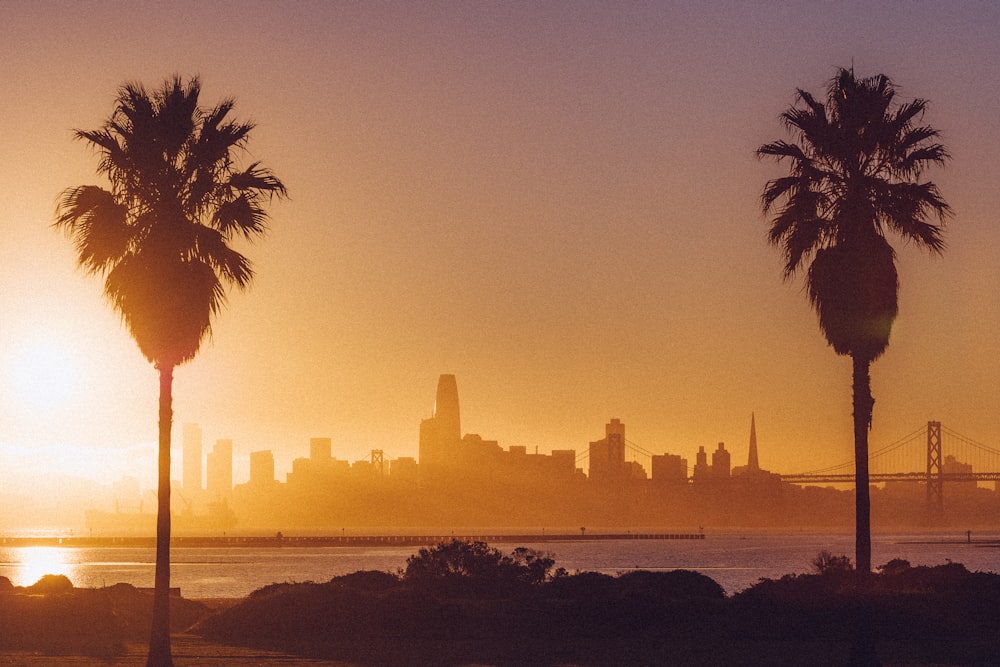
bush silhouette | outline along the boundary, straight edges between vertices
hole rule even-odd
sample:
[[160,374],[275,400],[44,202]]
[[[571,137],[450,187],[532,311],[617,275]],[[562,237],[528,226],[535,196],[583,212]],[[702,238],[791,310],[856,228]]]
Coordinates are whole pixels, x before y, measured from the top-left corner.
[[63,593],[74,590],[74,586],[69,578],[64,575],[45,574],[37,582],[26,589],[29,593],[39,595],[45,595]]
[[[446,665],[451,664],[585,664],[589,665],[654,664],[818,664],[845,664],[860,612],[870,613],[876,640],[901,642],[928,659],[945,664],[1000,664],[1000,652],[993,639],[1000,634],[1000,575],[970,572],[958,564],[919,568],[891,561],[877,574],[863,576],[850,569],[826,568],[822,574],[789,575],[777,580],[767,579],[729,598],[714,580],[692,571],[629,571],[616,577],[593,571],[538,578],[542,567],[528,574],[529,553],[505,554],[484,544],[452,542],[422,550],[411,559],[404,574],[364,571],[336,577],[326,583],[278,584],[257,591],[242,603],[203,620],[193,631],[214,640],[368,664]],[[758,662],[753,648],[785,646],[790,649],[821,646],[808,657],[772,654]],[[548,557],[540,557],[548,573]]]
[[637,570],[621,574],[617,580],[619,589],[627,596],[644,596],[667,600],[711,599],[718,600],[725,599],[725,590],[712,579],[697,572],[686,570],[679,570],[660,572]]
[[475,593],[480,595],[509,593],[516,588],[539,584],[546,580],[554,563],[552,558],[535,550],[522,547],[508,555],[482,541],[464,541],[455,539],[450,542],[442,542],[430,548],[423,548],[415,555],[408,559],[402,580],[410,584],[426,588],[431,588],[445,594]]
[[817,573],[821,574],[852,571],[853,567],[849,557],[845,555],[836,556],[824,549],[810,562]]
[[347,574],[336,577],[330,580],[329,584],[372,593],[383,593],[398,588],[401,583],[400,579],[397,575],[383,571],[367,570]]
[[911,568],[910,562],[904,559],[895,558],[891,560],[882,566],[878,568],[879,572],[884,575],[891,576],[896,576],[905,572]]

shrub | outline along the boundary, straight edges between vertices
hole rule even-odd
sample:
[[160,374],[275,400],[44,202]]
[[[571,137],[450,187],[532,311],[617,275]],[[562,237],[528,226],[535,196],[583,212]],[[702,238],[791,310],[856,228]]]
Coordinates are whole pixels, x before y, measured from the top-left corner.
[[677,570],[660,572],[637,570],[621,574],[618,579],[619,587],[623,594],[630,596],[641,596],[652,597],[662,600],[713,599],[725,599],[725,591],[716,581],[700,573],[688,570]]
[[329,585],[340,586],[370,593],[383,593],[397,588],[401,582],[398,576],[388,572],[373,570],[364,570],[338,576],[330,580]]
[[824,549],[813,559],[811,563],[818,574],[824,574],[853,571],[853,567],[849,557],[845,555],[836,556]]
[[72,591],[74,587],[70,579],[64,575],[45,574],[37,582],[26,589],[30,594],[41,595],[57,594]]
[[568,574],[552,579],[547,588],[551,596],[561,598],[574,600],[595,599],[608,600],[617,590],[616,579],[610,575],[597,572],[585,571],[572,574]]
[[891,560],[877,569],[882,574],[888,576],[897,576],[911,569],[911,565],[909,561],[897,558]]
[[535,585],[547,580],[554,561],[551,557],[532,549],[521,547],[506,555],[498,549],[480,541],[463,541],[455,539],[450,542],[443,542],[429,548],[421,548],[418,553],[408,559],[402,579],[406,582],[424,586],[434,586],[447,593],[454,593],[464,591],[483,593],[490,592],[498,593],[508,591],[520,585]]

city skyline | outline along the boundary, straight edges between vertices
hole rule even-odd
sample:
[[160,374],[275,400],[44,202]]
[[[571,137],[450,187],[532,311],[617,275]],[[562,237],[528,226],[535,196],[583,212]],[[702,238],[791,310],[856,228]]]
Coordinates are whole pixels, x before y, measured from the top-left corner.
[[[444,467],[456,464],[454,448],[461,448],[465,436],[490,438],[490,434],[461,432],[460,402],[456,376],[442,373],[439,377],[431,416],[420,421],[417,463],[425,466]],[[270,468],[273,480],[283,482],[283,477],[293,471],[295,460],[332,460],[350,464],[370,461],[370,455],[355,459],[341,458],[335,455],[334,444],[337,438],[322,435],[311,437],[284,467],[276,465],[272,449],[265,449],[235,454],[234,442],[227,438],[217,438],[215,447],[224,442],[229,449],[228,458],[231,462],[230,476],[234,486],[253,480],[252,458],[256,455],[271,454],[257,459]],[[175,459],[173,481],[186,491],[196,489],[189,482],[197,478],[191,470],[207,469],[213,452],[202,452],[202,425],[186,423],[180,426],[183,441],[173,449],[180,449],[180,460]],[[604,427],[606,432],[613,425],[621,434],[617,451],[624,461],[637,463],[648,478],[653,476],[653,458],[665,455],[676,456],[688,461],[686,468],[688,476],[694,474],[696,449],[704,450],[705,445],[694,445],[682,451],[661,451],[653,444],[651,450],[640,448],[624,437],[624,425],[618,417],[610,417]],[[755,415],[751,413],[746,449],[730,444],[726,454],[735,456],[736,463],[745,458],[748,464],[734,469],[759,471]],[[593,440],[581,443],[571,451],[576,455],[578,467],[590,478],[589,450],[596,444]],[[386,449],[377,449],[384,455],[386,463],[413,457]],[[527,449],[526,445],[492,440],[504,453],[515,449]],[[559,449],[538,443],[531,451],[548,455]],[[197,491],[209,491],[208,476],[202,476]],[[425,443],[425,439],[445,442],[443,451]],[[712,445],[721,449],[726,446],[723,440]],[[437,425],[441,419],[446,425],[439,429]],[[189,460],[189,451],[194,458]],[[176,475],[179,467],[181,476]]]
[[798,281],[782,282],[780,252],[767,245],[759,192],[781,169],[754,159],[754,148],[783,135],[778,117],[800,87],[818,94],[839,65],[892,76],[903,99],[928,98],[927,122],[942,131],[953,162],[931,175],[955,210],[940,259],[900,246],[901,308],[888,352],[874,367],[873,448],[937,419],[989,444],[1000,440],[1000,412],[994,390],[1000,372],[997,194],[998,93],[983,83],[1000,79],[1000,9],[987,4],[873,3],[715,3],[617,6],[591,2],[477,7],[458,3],[355,5],[249,3],[239,17],[220,6],[201,7],[199,25],[186,23],[184,10],[147,3],[70,7],[14,1],[0,9],[0,34],[10,93],[0,107],[12,131],[0,172],[13,187],[1,192],[0,293],[0,464],[22,475],[7,487],[29,489],[43,473],[111,482],[126,473],[150,487],[155,466],[156,377],[100,295],[100,284],[74,268],[73,246],[51,228],[56,197],[68,185],[96,182],[94,156],[71,135],[106,118],[117,87],[130,80],[154,86],[173,74],[202,76],[205,103],[234,96],[236,116],[256,121],[253,154],[287,182],[292,199],[275,204],[269,239],[247,250],[259,272],[254,290],[232,296],[202,354],[176,372],[175,424],[201,423],[207,443],[231,438],[237,458],[271,448],[280,472],[318,435],[331,435],[336,457],[357,461],[373,449],[417,457],[419,419],[431,417],[427,385],[443,371],[463,378],[463,429],[514,446],[580,449],[616,416],[644,449],[693,455],[698,446],[745,446],[747,415],[755,414],[766,469],[801,472],[851,458],[849,362],[828,349]]
[[[440,375],[430,417],[419,420],[419,459],[378,450],[354,461],[334,457],[334,437],[312,437],[287,470],[277,470],[272,450],[258,450],[236,458],[232,439],[218,438],[208,447],[199,424],[182,424],[181,457],[175,460],[172,505],[179,535],[313,533],[351,526],[353,530],[459,525],[522,527],[541,525],[627,527],[712,525],[744,528],[846,526],[850,520],[850,490],[833,486],[849,482],[837,469],[812,477],[793,475],[788,479],[760,464],[756,414],[751,414],[746,444],[718,442],[693,449],[644,451],[627,438],[625,422],[612,416],[603,426],[604,437],[567,450],[534,451],[461,431],[460,393],[455,375]],[[933,509],[922,472],[925,435],[919,431],[880,452],[877,470],[884,479],[875,487],[877,515],[883,527],[989,524],[995,506],[998,451],[983,452],[981,444],[945,428],[947,441],[939,470],[949,479],[937,485],[938,509]],[[61,487],[47,493],[41,508],[9,490],[0,511],[0,527],[12,532],[34,524],[59,533],[81,530],[92,536],[151,534],[156,491],[129,474],[108,486],[81,487],[61,479],[52,480]],[[943,443],[941,423],[927,424],[926,444]],[[246,475],[233,474],[242,457]]]

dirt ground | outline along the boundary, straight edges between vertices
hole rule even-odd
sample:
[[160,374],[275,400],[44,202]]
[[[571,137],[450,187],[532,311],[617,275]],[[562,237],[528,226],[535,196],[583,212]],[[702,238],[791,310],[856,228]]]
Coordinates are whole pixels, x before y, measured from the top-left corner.
[[[383,654],[378,660],[357,662],[313,659],[276,652],[214,644],[192,635],[174,635],[172,644],[175,667],[366,667],[370,665],[419,666],[463,665],[469,667],[502,667],[540,665],[565,667],[586,664],[644,667],[714,667],[721,664],[730,667],[758,667],[762,665],[777,667],[838,667],[847,664],[847,646],[818,642],[754,642],[726,641],[712,647],[683,644],[662,646],[654,654],[621,646],[615,648],[594,644],[584,650],[591,658],[580,662],[570,655],[560,657],[553,655],[542,646],[536,646],[539,662],[507,659],[486,663],[460,658],[463,652],[452,645],[425,646],[399,646]],[[142,644],[131,644],[125,656],[106,659],[80,656],[56,656],[21,652],[0,654],[0,667],[145,667],[146,647]],[[879,654],[884,667],[946,667],[971,663],[928,658],[920,647],[907,643],[880,643]],[[970,664],[995,664],[976,661]]]
[[[358,667],[352,663],[309,659],[280,653],[212,644],[192,635],[175,635],[172,639],[172,649],[175,667],[245,667],[268,666],[293,667]],[[131,644],[125,656],[108,659],[77,656],[58,656],[24,653],[0,654],[0,667],[145,667],[146,646],[141,644]]]

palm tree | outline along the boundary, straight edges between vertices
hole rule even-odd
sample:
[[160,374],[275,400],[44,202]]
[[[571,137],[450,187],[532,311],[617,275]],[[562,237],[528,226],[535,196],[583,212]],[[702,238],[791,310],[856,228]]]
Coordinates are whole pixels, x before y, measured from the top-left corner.
[[840,69],[828,85],[825,103],[798,89],[796,103],[780,116],[785,126],[796,138],[791,142],[780,140],[758,147],[757,155],[788,163],[789,175],[768,181],[762,193],[762,211],[771,215],[769,241],[782,249],[785,260],[784,273],[787,279],[807,265],[806,284],[809,299],[818,316],[821,330],[837,354],[850,356],[853,363],[853,407],[856,477],[856,564],[859,572],[871,571],[868,439],[874,401],[870,390],[870,365],[886,350],[897,309],[898,281],[894,251],[886,237],[889,232],[938,254],[943,251],[942,227],[951,210],[934,183],[920,179],[927,167],[945,162],[950,155],[938,141],[938,131],[921,123],[928,101],[896,102],[894,84],[884,75],[858,79],[852,70]]
[[104,292],[142,352],[159,374],[159,438],[157,540],[153,616],[147,665],[172,665],[169,628],[170,448],[172,409],[173,368],[194,358],[203,340],[211,333],[212,320],[226,302],[227,287],[248,288],[254,275],[249,259],[229,245],[238,236],[250,241],[265,234],[268,217],[264,207],[274,197],[286,197],[285,185],[257,162],[242,170],[236,166],[237,153],[244,149],[253,123],[229,120],[234,101],[227,99],[211,109],[199,107],[200,80],[196,77],[185,83],[177,76],[151,92],[135,82],[120,87],[113,113],[99,130],[74,132],[76,137],[89,143],[100,155],[98,170],[110,183],[110,189],[88,184],[63,191],[57,207],[55,226],[65,231],[75,243],[78,263],[86,272],[104,277]]

